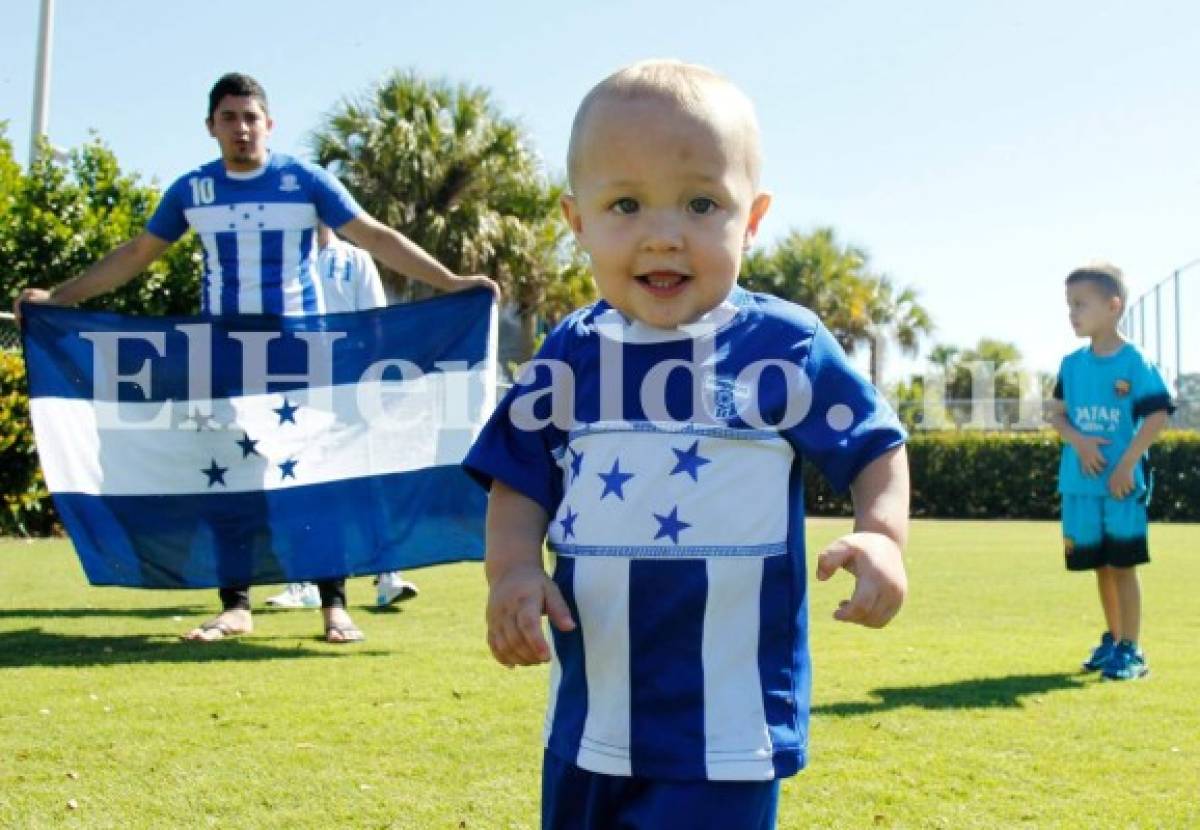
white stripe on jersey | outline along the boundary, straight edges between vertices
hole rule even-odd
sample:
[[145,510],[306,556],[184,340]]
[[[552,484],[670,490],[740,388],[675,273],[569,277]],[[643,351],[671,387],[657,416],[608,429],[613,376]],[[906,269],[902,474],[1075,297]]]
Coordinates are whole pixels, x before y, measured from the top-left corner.
[[[709,780],[773,779],[772,747],[764,709],[758,656],[763,559],[714,559],[706,561],[708,589],[701,647],[704,683],[705,772]],[[757,739],[757,745],[749,745],[750,739]]]
[[224,277],[215,234],[207,233],[197,233],[205,252],[208,266],[206,270],[208,281],[206,310],[212,314],[219,314],[221,310],[221,303],[220,292]]
[[[310,313],[325,314],[324,290],[315,277],[315,268],[310,256],[310,282],[317,283],[313,288],[316,300],[316,312],[305,312],[303,295],[304,279],[300,274],[302,230],[288,229],[283,234],[283,250],[282,273],[283,295],[282,314],[286,316]],[[291,279],[291,274],[297,278]]]
[[547,539],[558,553],[573,556],[624,556],[636,558],[702,558],[712,556],[766,556],[786,552],[790,471],[795,451],[775,432],[696,427],[686,430],[642,422],[637,424],[598,424],[571,434],[567,451],[559,461],[564,477],[564,495],[559,512],[550,525]]
[[573,590],[579,615],[579,629],[582,633],[587,683],[587,714],[576,764],[582,768],[609,775],[630,776],[631,712],[629,614],[629,559],[597,557],[579,559],[575,561]]
[[241,232],[252,232],[315,229],[317,218],[316,207],[309,202],[283,203],[261,202],[243,202],[218,205],[185,208],[184,215],[189,225],[196,233]]
[[[236,239],[238,262],[238,312],[242,314],[255,314],[263,312],[262,282],[262,241],[261,232],[237,232]],[[221,309],[221,313],[228,313],[229,309]]]

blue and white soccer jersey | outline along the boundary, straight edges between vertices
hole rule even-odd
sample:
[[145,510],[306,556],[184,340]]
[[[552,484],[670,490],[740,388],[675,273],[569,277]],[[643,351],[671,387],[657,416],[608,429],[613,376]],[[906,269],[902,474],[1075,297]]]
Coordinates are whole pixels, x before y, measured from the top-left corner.
[[1072,570],[1084,570],[1106,565],[1127,567],[1148,562],[1146,509],[1151,483],[1145,457],[1134,469],[1134,491],[1118,503],[1108,492],[1109,477],[1147,415],[1160,411],[1173,411],[1170,394],[1160,372],[1135,345],[1127,343],[1112,355],[1098,356],[1087,345],[1063,358],[1053,396],[1063,401],[1066,417],[1074,428],[1085,435],[1102,437],[1109,442],[1099,448],[1107,464],[1099,475],[1086,475],[1074,447],[1064,441],[1060,463],[1058,488],[1062,498],[1062,517],[1066,566]]
[[178,240],[189,227],[197,233],[204,249],[204,270],[201,301],[202,313],[214,315],[259,313],[277,315],[319,314],[327,311],[320,282],[316,278],[316,223],[318,219],[333,228],[340,227],[363,212],[343,185],[324,169],[286,155],[272,153],[263,168],[249,173],[228,172],[219,158],[179,178],[168,189],[145,230],[168,242]]
[[501,402],[464,463],[483,484],[497,478],[543,506],[550,517],[547,540],[555,555],[554,577],[579,625],[572,633],[553,631],[554,658],[546,730],[548,752],[585,770],[611,775],[683,780],[765,781],[793,774],[805,764],[809,687],[801,458],[815,462],[837,488],[846,488],[864,466],[905,439],[895,416],[870,384],[848,365],[843,351],[811,312],[784,301],[735,289],[726,303],[695,325],[671,333],[628,322],[604,302],[579,310],[549,335],[537,358],[550,363],[535,367]]
[[387,306],[386,295],[377,269],[369,252],[338,239],[334,240],[319,250],[316,268],[325,305],[324,313],[348,312]]

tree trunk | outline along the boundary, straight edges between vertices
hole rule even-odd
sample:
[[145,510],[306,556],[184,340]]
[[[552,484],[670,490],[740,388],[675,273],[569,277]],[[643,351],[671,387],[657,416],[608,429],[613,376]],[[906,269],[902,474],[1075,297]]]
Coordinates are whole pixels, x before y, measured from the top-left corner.
[[519,334],[517,342],[517,351],[521,362],[527,361],[533,356],[538,320],[536,312],[532,309],[524,309],[519,314]]

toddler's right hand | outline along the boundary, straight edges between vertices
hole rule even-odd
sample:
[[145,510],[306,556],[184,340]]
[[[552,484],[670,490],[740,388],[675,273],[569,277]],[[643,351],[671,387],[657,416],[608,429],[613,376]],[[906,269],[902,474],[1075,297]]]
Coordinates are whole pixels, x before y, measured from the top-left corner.
[[1096,436],[1083,435],[1076,442],[1074,446],[1084,473],[1089,476],[1095,476],[1103,472],[1107,465],[1106,460],[1100,450],[1100,446],[1109,444],[1110,440]]
[[541,617],[544,612],[555,627],[564,632],[573,630],[576,626],[566,602],[555,584],[538,565],[512,569],[491,585],[486,612],[489,647],[496,660],[505,666],[532,665],[550,661],[550,647],[542,631]]

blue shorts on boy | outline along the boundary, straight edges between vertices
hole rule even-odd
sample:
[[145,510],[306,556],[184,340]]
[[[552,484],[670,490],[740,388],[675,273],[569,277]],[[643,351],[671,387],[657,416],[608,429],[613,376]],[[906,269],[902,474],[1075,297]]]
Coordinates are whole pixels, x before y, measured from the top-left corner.
[[[553,656],[545,741],[549,755],[574,767],[603,775],[674,781],[770,781],[796,773],[805,763],[810,683],[801,459],[814,463],[837,489],[845,489],[868,463],[905,440],[895,415],[811,312],[791,303],[736,288],[725,302],[695,324],[668,332],[628,320],[602,301],[574,313],[547,337],[536,362],[502,401],[463,463],[485,486],[496,478],[544,507],[550,519],[547,543],[556,556],[553,576],[579,626],[573,632],[552,631]],[[703,385],[711,400],[706,418],[694,391]],[[702,383],[694,383],[690,367],[704,353]]]
[[1062,362],[1054,392],[1056,398],[1063,401],[1066,416],[1073,427],[1084,435],[1101,437],[1110,442],[1099,447],[1107,465],[1099,475],[1089,476],[1083,471],[1078,454],[1070,444],[1063,445],[1059,474],[1066,567],[1071,570],[1087,570],[1102,566],[1129,567],[1148,562],[1146,508],[1151,488],[1151,477],[1144,457],[1134,468],[1134,490],[1122,500],[1113,499],[1108,490],[1109,477],[1147,415],[1160,411],[1173,411],[1168,389],[1156,367],[1132,344],[1126,343],[1112,355],[1097,356],[1088,345],[1070,354]]

